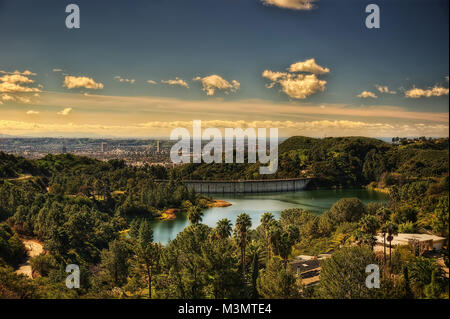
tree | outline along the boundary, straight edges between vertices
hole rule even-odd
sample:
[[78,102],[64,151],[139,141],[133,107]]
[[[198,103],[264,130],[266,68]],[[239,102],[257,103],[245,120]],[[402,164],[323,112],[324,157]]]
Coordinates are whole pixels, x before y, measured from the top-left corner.
[[202,220],[203,214],[198,206],[191,206],[188,210],[188,215],[187,215],[189,222],[190,220],[191,225],[195,225],[199,224]]
[[386,246],[386,241],[387,229],[384,224],[380,229],[383,239],[383,256],[384,264],[385,266],[387,261]]
[[30,263],[32,268],[32,270],[37,272],[42,276],[46,276],[50,273],[51,269],[56,268],[56,262],[53,257],[54,256],[41,254],[30,259]]
[[260,243],[261,242],[252,241],[249,245],[248,249],[249,251],[249,256],[251,260],[252,265],[251,268],[251,287],[252,285],[251,298],[254,299],[258,299],[257,280],[259,275],[260,265],[261,264],[260,260],[263,254],[263,249]]
[[388,235],[386,239],[389,241],[389,252],[390,262],[389,264],[391,269],[389,270],[392,271],[392,256],[391,252],[392,248],[392,241],[394,238],[394,236],[398,235],[398,225],[392,222],[387,222],[383,227],[383,228],[382,232]]
[[434,212],[432,222],[432,227],[434,232],[438,234],[443,236],[448,237],[449,233],[449,195],[440,198],[437,206]]
[[261,217],[261,221],[260,219],[262,229],[263,229],[266,241],[267,257],[269,260],[271,257],[271,245],[270,234],[269,230],[271,225],[274,220],[274,217],[272,213],[266,212]]
[[409,275],[416,296],[421,297],[436,298],[434,297],[439,296],[441,291],[442,291],[443,275],[441,267],[433,260],[425,257],[416,257],[413,261],[409,263],[408,267]]
[[241,279],[239,272],[239,258],[236,256],[234,247],[231,239],[229,238],[220,239],[214,238],[209,238],[202,244],[201,255],[201,260],[200,265],[204,266],[203,270],[207,276],[204,289],[212,292],[212,296],[217,299],[240,298],[246,296],[244,283]]
[[284,267],[283,262],[280,258],[274,256],[268,263],[265,269],[261,270],[257,282],[258,293],[261,297],[271,299],[292,299],[300,297],[300,291],[301,287],[293,270],[289,266],[288,268]]
[[403,268],[403,273],[405,292],[405,298],[408,299],[413,299],[414,297],[412,290],[411,292],[411,287],[410,282],[408,268],[409,267],[405,266]]
[[359,228],[356,233],[357,236],[361,243],[363,243],[367,244],[373,249],[376,243],[376,240],[374,236],[377,234],[377,231],[379,227],[379,223],[378,218],[372,215],[364,215],[362,219],[359,222]]
[[318,293],[321,298],[344,299],[352,299],[369,298],[373,297],[373,291],[365,286],[367,276],[366,269],[367,265],[376,264],[376,259],[375,255],[371,249],[365,246],[355,246],[353,247],[345,247],[335,253],[328,259],[323,261],[321,266],[322,268],[320,275],[320,284],[318,289]]
[[425,295],[428,299],[438,299],[440,296],[442,290],[439,284],[436,279],[436,271],[434,271],[433,270],[430,284],[426,286],[424,291]]
[[143,266],[145,272],[145,276],[147,281],[148,293],[149,298],[152,299],[152,279],[159,262],[159,258],[162,250],[161,245],[153,242],[153,232],[151,228],[150,224],[148,220],[145,219],[141,221],[139,231],[135,248],[135,251],[138,263]]
[[338,224],[344,222],[356,222],[362,217],[365,212],[365,208],[363,203],[357,198],[343,198],[338,201],[330,208],[329,215],[335,224]]
[[115,240],[110,243],[108,250],[103,250],[101,254],[101,267],[103,271],[107,281],[116,287],[121,287],[126,283],[128,274],[129,264],[128,257],[129,259],[129,249],[123,241]]
[[12,267],[2,265],[1,260],[0,261],[0,299],[21,299],[38,298],[37,292],[40,291],[35,283],[24,276],[15,273]]
[[[207,289],[208,285],[211,281],[209,277],[207,262],[205,262],[204,251],[207,255],[207,251],[205,247],[208,243],[211,236],[211,230],[207,225],[199,224],[195,227],[187,227],[172,241],[165,247],[161,256],[161,268],[164,272],[158,276],[157,288],[158,298],[163,298],[196,299],[205,298],[209,292]],[[210,258],[222,258],[214,255]]]
[[225,218],[220,220],[219,220],[216,225],[215,233],[218,238],[221,239],[229,238],[231,236],[232,230],[232,226],[231,221]]
[[247,236],[252,224],[250,216],[245,213],[241,213],[237,218],[235,228],[235,236],[238,246],[241,251],[241,260],[242,272],[242,276],[245,277],[246,257],[245,255],[247,243]]
[[278,249],[280,256],[282,259],[284,267],[287,268],[288,263],[288,259],[292,249],[292,247],[299,239],[299,232],[298,228],[292,225],[289,225],[286,230],[285,228],[281,233],[278,245]]

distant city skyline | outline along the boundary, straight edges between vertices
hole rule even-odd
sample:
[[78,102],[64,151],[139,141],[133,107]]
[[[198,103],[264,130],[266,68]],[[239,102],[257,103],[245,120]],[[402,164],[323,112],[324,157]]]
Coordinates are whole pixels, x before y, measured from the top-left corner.
[[[383,138],[398,136],[448,136],[449,122],[449,41],[448,0],[394,1],[380,0],[374,1],[381,9],[381,29],[368,29],[364,26],[366,1],[350,0],[344,3],[333,0],[304,1],[260,0],[226,0],[116,1],[50,1],[0,0],[0,135],[24,136],[132,138],[165,137],[176,127],[192,128],[192,120],[202,120],[204,127],[266,127],[279,127],[279,136],[303,135],[315,137],[356,135]],[[69,30],[65,26],[65,7],[70,3],[78,3],[81,13],[81,28]]]

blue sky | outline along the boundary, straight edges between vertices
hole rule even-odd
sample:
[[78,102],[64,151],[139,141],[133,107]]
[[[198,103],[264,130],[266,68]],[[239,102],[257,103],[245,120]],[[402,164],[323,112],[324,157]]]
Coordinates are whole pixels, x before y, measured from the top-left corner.
[[[261,107],[260,112],[242,112],[242,121],[287,120],[294,117],[298,121],[349,121],[369,123],[435,124],[448,126],[448,120],[436,119],[432,114],[448,114],[448,6],[448,0],[389,0],[358,1],[317,0],[312,10],[295,10],[265,5],[259,0],[169,0],[135,1],[50,0],[42,1],[0,0],[0,71],[7,72],[30,70],[35,85],[40,84],[39,96],[28,103],[20,103],[14,96],[0,106],[0,120],[44,124],[68,121],[71,115],[70,123],[93,123],[90,115],[106,114],[104,125],[121,125],[119,115],[132,111],[135,117],[127,119],[127,125],[136,124],[137,117],[144,122],[159,121],[184,121],[198,119],[239,121],[239,110],[246,109],[243,101],[256,100],[263,104],[289,105],[289,109],[278,114],[275,107]],[[321,67],[330,69],[326,74],[314,74],[314,81],[326,81],[324,87],[302,98],[285,92],[277,80],[269,89],[270,79],[262,77],[263,70],[286,73],[289,65],[311,59]],[[130,100],[128,106],[100,107],[97,102],[80,100],[85,92],[105,97],[104,104],[113,103],[115,97],[143,97],[153,101],[147,108]],[[155,98],[177,99],[181,103],[209,103],[212,109],[180,113],[181,106],[168,107],[166,111],[156,110],[153,103]],[[202,77],[217,75],[231,84],[232,79],[240,83],[239,88],[215,89],[213,95],[207,95],[200,81],[192,81],[196,77]],[[65,6],[70,3],[78,4],[81,11],[81,28],[70,30],[65,27]],[[369,3],[377,3],[381,10],[381,29],[365,28],[365,6]],[[61,84],[68,75],[76,77],[88,77],[104,87],[96,90],[80,87],[69,89]],[[425,123],[420,116],[392,117],[383,120],[385,108],[402,112],[426,112]],[[350,110],[373,110],[370,115],[351,118]],[[177,78],[183,79],[190,88],[160,82]],[[323,109],[330,106],[344,108],[348,111],[339,116],[339,112],[324,113]],[[296,104],[301,111],[302,106],[315,107],[321,112],[296,112]],[[419,97],[407,98],[405,93],[416,88],[421,89]],[[56,111],[69,108],[68,116],[56,116]],[[392,94],[379,91],[375,85],[387,86]],[[215,110],[215,104],[225,102],[231,114],[224,112],[222,104]],[[3,125],[3,133],[15,132],[8,123]],[[357,97],[363,92],[371,92],[377,97]],[[34,130],[24,129],[22,134],[32,134]],[[133,82],[118,82],[116,76]],[[430,94],[434,86],[443,90]],[[151,79],[158,84],[148,84]]]

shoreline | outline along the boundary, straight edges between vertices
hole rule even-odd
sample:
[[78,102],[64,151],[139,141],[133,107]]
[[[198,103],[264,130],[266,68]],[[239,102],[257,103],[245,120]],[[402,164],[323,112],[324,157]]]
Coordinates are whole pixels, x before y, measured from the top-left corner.
[[[178,208],[170,208],[161,213],[161,216],[156,219],[164,221],[167,220],[173,220],[177,218],[176,214],[185,211],[185,210]],[[207,206],[208,208],[217,207],[227,207],[232,206],[232,204],[224,200],[217,199],[213,199],[211,203],[210,201]]]

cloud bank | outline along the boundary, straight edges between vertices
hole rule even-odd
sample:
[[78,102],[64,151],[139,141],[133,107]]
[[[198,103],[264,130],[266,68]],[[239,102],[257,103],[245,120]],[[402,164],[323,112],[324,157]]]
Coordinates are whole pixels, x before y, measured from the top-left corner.
[[434,86],[435,87],[429,89],[423,90],[425,89],[414,88],[406,91],[405,93],[405,97],[410,98],[415,98],[415,99],[423,97],[428,97],[426,98],[433,97],[437,97],[447,95],[449,94],[449,89],[444,87]]
[[17,71],[11,72],[0,70],[0,74],[5,74],[2,76],[0,76],[0,93],[21,93],[40,92],[40,89],[27,86],[25,85],[29,84],[34,83],[34,80],[29,77],[37,75],[26,69],[24,72]]

